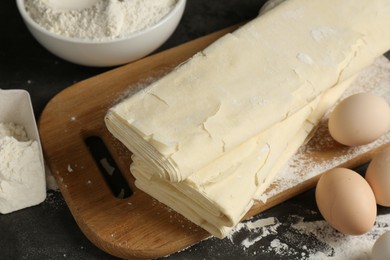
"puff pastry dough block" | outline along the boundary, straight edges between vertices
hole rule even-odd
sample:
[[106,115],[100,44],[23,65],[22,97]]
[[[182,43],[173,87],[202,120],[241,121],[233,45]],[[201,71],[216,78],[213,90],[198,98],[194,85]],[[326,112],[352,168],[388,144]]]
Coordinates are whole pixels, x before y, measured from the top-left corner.
[[234,32],[223,37],[164,77],[110,109],[106,115],[107,128],[132,151],[141,158],[150,161],[156,174],[167,180],[175,182],[181,181],[232,149],[296,112],[326,90],[356,73],[390,48],[390,0],[289,0],[243,26]]
[[134,159],[131,169],[138,187],[174,209],[218,237],[224,237],[230,228],[237,224],[253,204],[254,199],[264,190],[281,167],[308,138],[324,113],[339,97],[351,78],[390,48],[390,0],[288,0],[233,32],[224,36],[168,74],[134,95],[130,96],[111,108],[106,114],[105,121],[110,132],[132,151]]

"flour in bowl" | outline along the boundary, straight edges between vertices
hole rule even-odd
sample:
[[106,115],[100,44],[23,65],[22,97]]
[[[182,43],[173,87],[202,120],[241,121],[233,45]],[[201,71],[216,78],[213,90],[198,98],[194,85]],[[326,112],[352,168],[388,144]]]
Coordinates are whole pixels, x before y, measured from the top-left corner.
[[47,30],[56,34],[73,38],[93,40],[98,40],[119,39],[146,29],[156,24],[172,11],[178,0],[161,0],[157,1],[151,0],[104,0],[92,1],[92,5],[86,7],[70,8],[66,8],[59,5],[52,0],[25,0],[26,10],[35,22]]

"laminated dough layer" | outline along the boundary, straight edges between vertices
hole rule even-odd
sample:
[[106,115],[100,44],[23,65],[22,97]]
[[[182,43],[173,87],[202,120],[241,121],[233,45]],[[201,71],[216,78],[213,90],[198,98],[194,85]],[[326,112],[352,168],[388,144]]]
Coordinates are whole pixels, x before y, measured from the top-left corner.
[[390,1],[386,0],[289,0],[243,26],[234,32],[223,37],[167,75],[133,96],[129,97],[110,109],[105,117],[107,128],[141,160],[146,161],[154,174],[171,182],[179,182],[184,180],[243,143],[293,115],[321,95],[324,91],[348,78],[373,62],[374,59],[388,50],[390,46]]
[[350,84],[350,79],[329,90],[293,115],[275,125],[268,130],[249,140],[218,159],[206,167],[195,173],[182,182],[176,183],[168,181],[157,176],[148,162],[134,156],[131,171],[136,179],[136,186],[206,230],[216,237],[223,238],[244,216],[254,203],[255,198],[262,194],[280,169],[304,142],[317,125],[329,107],[333,105]]

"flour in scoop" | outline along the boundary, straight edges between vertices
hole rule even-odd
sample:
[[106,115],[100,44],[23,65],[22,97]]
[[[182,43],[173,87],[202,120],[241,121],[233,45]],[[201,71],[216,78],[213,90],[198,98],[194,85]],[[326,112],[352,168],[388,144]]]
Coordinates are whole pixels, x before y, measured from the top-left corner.
[[47,30],[56,34],[73,38],[93,40],[99,41],[100,40],[119,39],[144,30],[156,24],[172,11],[178,0],[102,0],[88,1],[91,5],[87,6],[74,5],[74,8],[58,4],[57,1],[49,0],[25,0],[26,10],[35,22]]
[[44,201],[46,194],[46,189],[44,169],[40,154],[40,150],[38,142],[34,140],[29,140],[23,126],[12,123],[0,123],[0,213],[4,214],[19,210],[28,207],[36,205]]

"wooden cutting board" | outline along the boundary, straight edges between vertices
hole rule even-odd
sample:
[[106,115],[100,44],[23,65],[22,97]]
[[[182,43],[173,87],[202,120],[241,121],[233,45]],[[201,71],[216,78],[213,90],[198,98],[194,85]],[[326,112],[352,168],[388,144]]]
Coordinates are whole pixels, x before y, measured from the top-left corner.
[[[138,189],[134,185],[134,180],[129,171],[131,153],[107,131],[103,119],[107,110],[121,98],[162,75],[223,35],[236,28],[232,27],[212,34],[91,78],[69,87],[60,93],[50,101],[40,117],[39,124],[40,135],[46,161],[77,223],[86,236],[99,248],[115,256],[123,258],[154,258],[167,255],[190,246],[211,235],[198,227]],[[283,183],[283,178],[276,181],[267,192],[268,196],[266,200],[255,204],[245,218],[252,216],[313,187],[324,167],[316,174],[312,175],[308,172],[297,171],[296,183]],[[353,167],[368,161],[374,153],[386,146],[387,141],[390,137],[386,137],[381,143],[359,152],[354,156],[343,161],[338,161],[334,159],[352,151],[334,143],[315,149],[307,149],[299,152],[309,162],[322,162],[333,161],[348,167]],[[107,149],[108,155],[100,152]],[[338,166],[330,164],[329,168]]]

